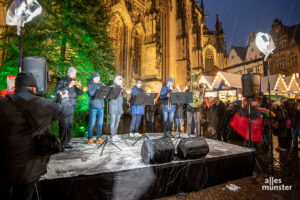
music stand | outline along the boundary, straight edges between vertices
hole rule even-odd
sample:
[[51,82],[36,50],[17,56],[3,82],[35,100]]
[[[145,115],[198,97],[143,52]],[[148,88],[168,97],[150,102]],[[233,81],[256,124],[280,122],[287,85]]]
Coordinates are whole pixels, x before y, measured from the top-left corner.
[[[157,93],[138,93],[136,96],[134,101],[135,105],[144,105],[142,106],[150,105],[154,105],[154,100],[157,95]],[[143,132],[142,135],[131,145],[134,146],[140,139],[144,138],[149,139],[149,136],[144,133],[144,128],[145,130],[144,124],[145,126],[144,122],[144,118],[143,120],[143,129],[142,127]],[[145,111],[145,106],[144,109]]]
[[[119,95],[122,89],[123,88],[117,87],[115,87],[101,86],[99,90],[100,91],[97,91],[96,97],[101,99],[104,98],[106,99],[107,105],[107,115],[108,113],[108,99],[116,99]],[[101,144],[96,148],[98,149],[103,145],[100,155],[101,156],[102,156],[105,146],[109,143],[113,145],[119,149],[121,152],[121,148],[116,145],[110,138],[109,135],[108,137],[107,135],[102,144]]]
[[[171,92],[170,95],[170,100],[171,104],[176,105],[181,105],[188,104],[193,102],[193,93],[191,92]],[[174,140],[179,140],[181,137],[181,130],[179,130],[179,136],[174,138],[176,139]]]

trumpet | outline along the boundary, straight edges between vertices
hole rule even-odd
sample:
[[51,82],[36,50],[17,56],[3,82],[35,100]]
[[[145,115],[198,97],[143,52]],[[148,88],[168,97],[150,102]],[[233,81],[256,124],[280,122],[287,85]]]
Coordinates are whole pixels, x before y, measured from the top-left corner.
[[82,85],[81,81],[76,81],[75,79],[75,86],[78,88],[83,90],[83,92],[87,92],[88,91],[88,87]]
[[124,83],[123,81],[121,88],[122,86],[122,88],[124,92],[125,90],[126,94],[131,94],[132,92],[132,91],[129,87],[128,89]]

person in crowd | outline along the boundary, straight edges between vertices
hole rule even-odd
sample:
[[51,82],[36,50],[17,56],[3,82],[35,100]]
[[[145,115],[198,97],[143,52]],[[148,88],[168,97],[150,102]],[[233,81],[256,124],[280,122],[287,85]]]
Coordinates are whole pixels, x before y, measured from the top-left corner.
[[216,100],[216,121],[215,119],[216,132],[218,140],[221,141],[222,139],[221,140],[222,125],[221,121],[223,118],[226,110],[225,109],[225,105],[218,97]]
[[173,124],[174,114],[176,110],[176,106],[171,104],[170,99],[170,92],[174,89],[173,86],[174,81],[172,77],[169,77],[166,84],[163,85],[160,92],[160,98],[162,101],[162,107],[163,123],[163,127],[164,137],[168,137],[168,134],[171,138],[172,136],[172,132],[171,134]]
[[[67,76],[59,80],[56,87],[56,93],[60,101],[61,101],[61,97],[59,93],[68,91],[70,101],[73,106],[73,110],[74,109],[77,103],[77,96],[82,95],[83,93],[82,89],[81,89],[75,85],[76,72],[77,72],[75,68],[74,67],[70,67],[67,72]],[[72,115],[67,118],[65,118],[59,121],[59,137],[61,142],[64,146],[65,148],[70,149],[73,147],[69,144],[72,136],[73,121],[74,115]]]
[[176,104],[176,109],[174,119],[175,117],[174,124],[174,131],[177,132],[181,132],[181,122],[183,118],[183,105],[181,104],[177,105]]
[[[186,103],[187,119],[187,135],[190,136],[192,135],[190,134],[194,134],[194,129],[196,129],[195,135],[196,137],[200,137],[201,135],[201,129],[200,125],[201,119],[201,110],[200,106],[198,107],[192,107],[191,105],[187,104]],[[193,124],[194,122],[194,126]]]
[[200,122],[200,126],[202,129],[203,136],[206,136],[208,131],[208,125],[209,121],[208,123],[209,117],[209,109],[205,102],[204,102],[201,107],[201,112],[203,113],[203,117],[202,117]]
[[100,99],[95,97],[97,91],[101,90],[100,89],[104,84],[100,82],[100,74],[98,73],[94,73],[88,85],[88,89],[89,103],[90,111],[88,129],[88,144],[95,144],[92,138],[93,136],[93,130],[97,119],[97,122],[96,143],[103,143],[103,141],[101,137],[102,133],[103,120],[104,112],[104,99]]
[[211,102],[210,112],[210,116],[209,120],[210,120],[209,124],[210,130],[211,135],[215,135],[216,131],[216,119],[217,121],[216,112],[216,101],[214,98]]
[[276,126],[278,127],[274,127],[274,135],[276,135],[278,139],[278,147],[275,149],[278,151],[284,151],[288,150],[284,148],[287,135],[287,131],[286,122],[289,118],[288,114],[285,108],[282,107],[281,102],[277,101],[273,103],[273,111],[276,115],[275,119],[273,120],[276,120],[278,125]]
[[141,88],[142,84],[142,82],[139,78],[137,81],[136,79],[136,85],[132,88],[131,99],[132,97],[131,106],[131,112],[132,116],[130,128],[130,132],[129,136],[132,137],[139,137],[140,135],[138,132],[141,121],[144,114],[144,105],[140,105],[136,104],[135,103],[136,96],[140,93],[144,93],[143,89]]
[[122,90],[116,99],[111,99],[109,103],[109,113],[111,117],[110,126],[110,130],[112,138],[113,142],[114,141],[118,140],[117,132],[120,120],[120,118],[123,113],[123,100],[125,91],[124,90],[123,83],[123,79],[120,75],[116,76],[113,85],[110,86],[114,88],[122,88]]
[[[232,117],[240,111],[242,107],[241,106],[242,102],[240,100],[236,100],[232,102],[230,106],[231,114],[231,116],[229,121],[231,121]],[[239,134],[235,132],[233,128],[230,126],[228,126],[227,137],[228,140],[234,139],[239,140],[243,139],[242,138]]]
[[157,105],[155,104],[153,105],[146,105],[145,108],[145,113],[147,126],[147,130],[150,132],[154,132],[154,126],[155,118],[155,114],[157,109]]
[[284,144],[282,144],[283,148],[287,149],[291,149],[290,148],[292,144],[292,140],[291,125],[291,119],[293,115],[294,109],[292,99],[282,99],[281,101],[281,105],[282,103],[284,110],[285,108],[288,114],[289,118],[290,119],[286,120],[287,135],[286,135]]
[[[35,150],[35,138],[39,133],[33,129],[27,120],[25,114],[30,114],[32,118],[43,131],[49,129],[50,123],[54,120],[63,120],[63,119],[73,115],[73,107],[70,103],[68,93],[61,94],[61,103],[57,104],[51,101],[41,97],[35,96],[37,86],[36,81],[32,74],[27,72],[22,72],[17,75],[15,82],[15,95],[10,96],[10,95],[0,99],[0,108],[1,112],[0,119],[0,178],[0,195],[1,199],[14,199],[31,200],[34,193],[35,184],[39,179],[41,175],[45,174],[47,170],[47,165],[45,157],[38,155]],[[12,190],[12,198],[10,198],[10,193]]]
[[294,104],[294,110],[291,117],[291,128],[293,143],[293,151],[296,152],[299,150],[298,145],[298,139],[300,136],[300,102],[298,99]]

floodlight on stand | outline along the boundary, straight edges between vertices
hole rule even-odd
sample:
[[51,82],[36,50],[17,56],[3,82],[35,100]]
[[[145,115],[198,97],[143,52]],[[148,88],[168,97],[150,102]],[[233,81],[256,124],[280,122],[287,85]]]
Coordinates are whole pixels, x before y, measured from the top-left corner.
[[274,43],[270,34],[260,32],[256,34],[255,43],[258,49],[265,55],[265,59],[264,60],[266,61],[269,55],[274,52],[275,47]]
[[42,12],[42,8],[39,3],[35,0],[15,0],[9,7],[6,16],[6,24],[10,26],[17,26],[18,29],[17,34],[20,35],[21,26],[22,27],[24,27],[24,24],[31,21],[31,20]]

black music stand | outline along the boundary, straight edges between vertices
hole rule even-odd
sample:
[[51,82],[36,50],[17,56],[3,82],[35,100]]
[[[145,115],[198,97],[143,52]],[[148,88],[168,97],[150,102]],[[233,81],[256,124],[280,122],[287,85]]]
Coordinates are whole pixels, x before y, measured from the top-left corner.
[[[101,86],[99,90],[99,91],[96,92],[95,98],[104,99],[106,100],[107,104],[107,108],[106,113],[107,111],[106,115],[108,115],[108,99],[116,99],[119,95],[122,89],[123,88],[115,87]],[[121,152],[121,148],[116,145],[112,140],[110,137],[111,136],[106,136],[106,137],[103,142],[103,143],[99,145],[97,149],[98,149],[102,146],[103,146],[101,151],[100,156],[102,156],[105,146],[109,143],[113,145],[119,149]],[[106,119],[106,125],[107,123],[107,117]]]
[[[143,106],[150,105],[154,105],[154,100],[157,94],[158,93],[138,93],[136,96],[134,101],[135,105],[145,105]],[[144,138],[149,139],[149,136],[144,133],[145,128],[144,117],[143,119],[143,129],[142,127],[143,132],[142,135],[131,145],[134,146],[140,139]],[[145,111],[145,106],[144,109]]]
[[[170,95],[170,100],[171,104],[176,105],[181,105],[188,104],[193,102],[193,93],[191,92],[171,92]],[[176,139],[174,140],[179,140],[181,137],[181,130],[179,130],[179,136],[174,138]]]

